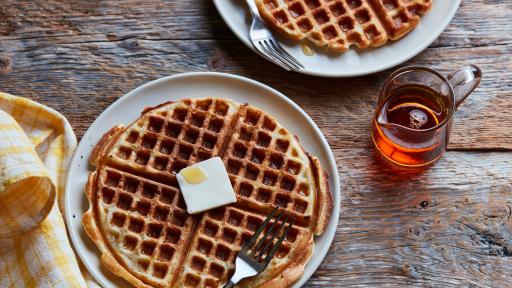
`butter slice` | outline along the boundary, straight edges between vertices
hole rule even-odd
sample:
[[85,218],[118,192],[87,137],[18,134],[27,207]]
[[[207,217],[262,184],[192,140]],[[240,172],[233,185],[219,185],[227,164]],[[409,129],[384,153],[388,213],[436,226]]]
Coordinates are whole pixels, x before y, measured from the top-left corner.
[[[190,214],[195,214],[236,202],[236,196],[230,181],[225,167],[222,161],[218,156],[195,164],[183,169],[177,175],[178,182],[187,207],[187,212]],[[205,180],[199,183],[193,184],[188,182],[184,174],[187,176],[187,169],[195,170],[195,168],[200,168],[207,176]]]
[[208,177],[205,171],[200,167],[194,167],[190,166],[181,170],[180,173],[183,176],[187,183],[192,184],[198,184],[203,182],[207,180],[209,178]]

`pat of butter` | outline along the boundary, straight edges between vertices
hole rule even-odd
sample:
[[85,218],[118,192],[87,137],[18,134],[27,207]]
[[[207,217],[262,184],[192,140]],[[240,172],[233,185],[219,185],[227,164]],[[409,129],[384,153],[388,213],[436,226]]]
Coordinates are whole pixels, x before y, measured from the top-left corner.
[[[230,181],[225,167],[222,161],[218,156],[195,164],[181,170],[176,176],[187,207],[188,214],[197,214],[215,208],[236,202],[236,196]],[[204,181],[197,181],[201,174],[202,172],[205,177]],[[199,168],[201,172],[197,172],[196,168]]]
[[192,184],[198,184],[203,182],[207,180],[209,178],[208,177],[205,171],[200,167],[195,167],[191,166],[181,170],[179,173],[183,176],[187,183]]

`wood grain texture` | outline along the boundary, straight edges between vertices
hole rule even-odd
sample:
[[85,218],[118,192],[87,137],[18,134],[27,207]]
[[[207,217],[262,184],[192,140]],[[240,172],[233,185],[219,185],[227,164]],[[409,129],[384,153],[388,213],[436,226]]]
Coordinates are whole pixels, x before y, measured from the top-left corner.
[[511,259],[511,202],[512,198],[510,178],[512,169],[512,156],[506,152],[481,153],[469,152],[450,152],[438,164],[424,174],[399,174],[385,167],[383,163],[365,148],[336,150],[337,157],[342,154],[355,160],[346,160],[339,167],[344,195],[338,233],[332,249],[322,267],[310,282],[312,286],[369,287],[380,285],[391,287],[409,286],[414,287],[510,287]]
[[218,71],[239,74],[267,84],[286,94],[307,112],[324,132],[336,156],[342,185],[342,213],[335,240],[326,259],[306,287],[403,287],[511,287],[512,261],[511,214],[512,138],[512,56],[512,5],[511,1],[481,0],[464,1],[448,29],[425,51],[404,65],[418,64],[434,67],[445,73],[465,64],[478,64],[485,74],[482,84],[457,111],[449,151],[444,158],[426,173],[414,175],[395,173],[377,160],[371,147],[369,128],[380,88],[391,70],[364,77],[345,79],[324,79],[285,72],[255,55],[233,35],[222,21],[210,0],[166,1],[113,1],[59,0],[27,1],[3,0],[0,6],[0,90],[34,99],[58,110],[68,117],[79,138],[99,114],[121,95],[146,82],[175,73],[195,71]]

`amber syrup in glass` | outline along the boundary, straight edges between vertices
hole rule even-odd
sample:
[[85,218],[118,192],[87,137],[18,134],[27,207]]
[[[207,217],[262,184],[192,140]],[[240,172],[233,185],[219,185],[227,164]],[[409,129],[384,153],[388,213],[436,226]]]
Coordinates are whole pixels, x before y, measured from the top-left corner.
[[416,167],[428,165],[442,156],[446,143],[442,142],[438,130],[434,128],[443,123],[449,110],[442,97],[428,87],[420,85],[405,85],[392,91],[378,109],[372,124],[372,138],[379,153],[391,162],[403,167]]

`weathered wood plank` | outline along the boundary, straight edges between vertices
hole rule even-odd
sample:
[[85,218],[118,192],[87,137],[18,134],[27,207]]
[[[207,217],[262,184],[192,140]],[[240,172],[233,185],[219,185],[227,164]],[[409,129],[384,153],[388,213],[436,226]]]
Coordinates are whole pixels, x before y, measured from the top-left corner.
[[512,209],[512,186],[510,179],[512,172],[512,154],[504,152],[486,153],[462,152],[450,152],[430,170],[423,174],[399,174],[389,169],[366,148],[346,149],[335,150],[341,177],[341,184],[343,197],[338,231],[330,252],[316,274],[308,283],[313,287],[375,287],[379,285],[393,287],[511,287],[510,276],[512,272],[512,223],[510,217]]
[[[389,71],[379,73],[373,76],[350,79],[323,79],[287,73],[261,60],[236,41],[215,41],[207,40],[188,42],[179,40],[167,41],[157,41],[132,39],[110,42],[94,42],[78,44],[59,44],[40,46],[37,40],[10,41],[10,45],[2,46],[3,62],[10,62],[0,76],[0,90],[31,97],[64,112],[77,130],[77,134],[81,135],[99,113],[118,97],[145,82],[178,72],[214,70],[244,75],[270,85],[286,94],[304,108],[327,134],[331,143],[335,148],[353,144],[358,147],[368,147],[370,142],[368,127],[375,107],[380,88]],[[407,64],[429,65],[447,71],[467,63],[473,63],[481,66],[486,74],[481,87],[467,100],[456,114],[450,149],[512,149],[512,120],[510,116],[511,104],[509,98],[511,85],[506,79],[512,79],[512,60],[506,56],[512,52],[512,44],[498,46],[467,48],[430,48]]]

